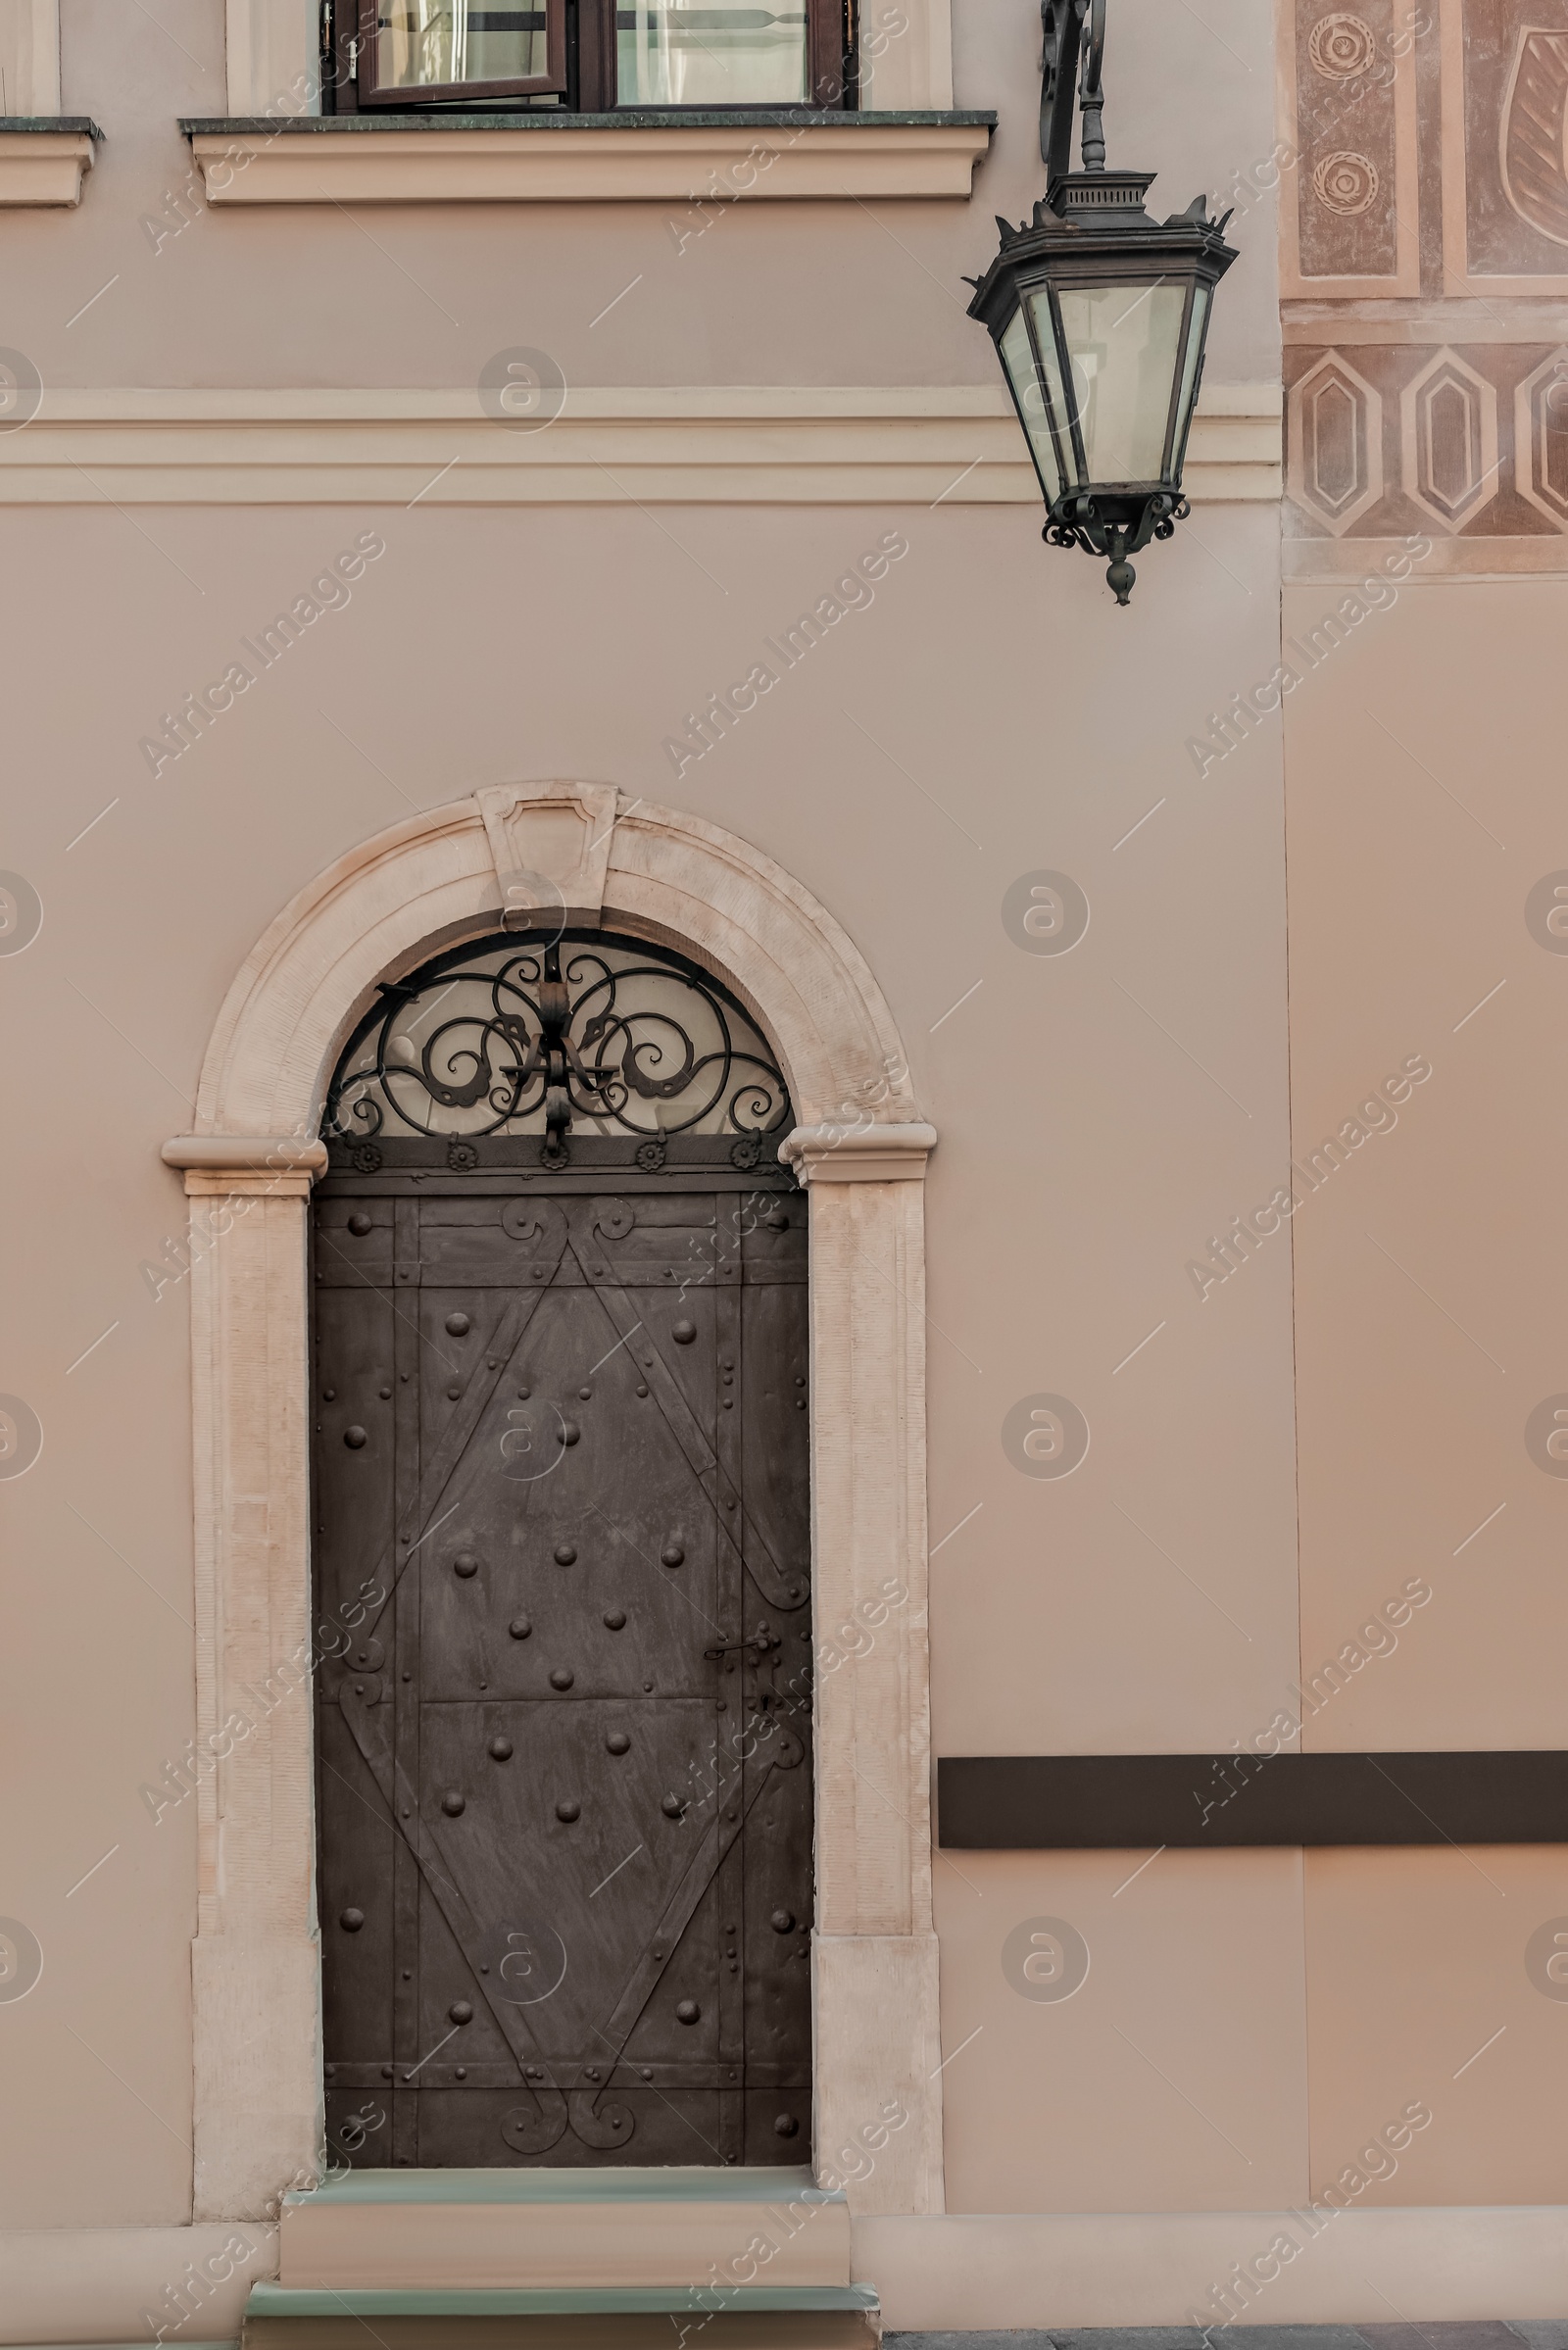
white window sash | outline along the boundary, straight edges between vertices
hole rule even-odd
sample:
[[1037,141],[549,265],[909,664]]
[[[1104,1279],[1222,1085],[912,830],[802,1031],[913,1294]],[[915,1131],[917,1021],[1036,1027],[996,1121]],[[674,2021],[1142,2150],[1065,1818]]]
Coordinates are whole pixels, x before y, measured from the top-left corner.
[[[230,117],[257,117],[278,111],[319,114],[319,0],[226,0],[227,101]],[[351,16],[356,0],[334,0],[343,17]]]
[[0,113],[14,117],[55,117],[61,113],[59,0],[11,0],[0,14],[0,73],[4,78]]

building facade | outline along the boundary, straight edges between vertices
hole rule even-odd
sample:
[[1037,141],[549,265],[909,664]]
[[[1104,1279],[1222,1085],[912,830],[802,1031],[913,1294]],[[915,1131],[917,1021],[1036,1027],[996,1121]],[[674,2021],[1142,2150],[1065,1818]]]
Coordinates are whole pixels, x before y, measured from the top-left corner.
[[[328,2173],[795,2167],[849,2202],[848,2272],[898,2330],[1560,2318],[1568,2290],[1563,1269],[1554,1235],[1568,840],[1557,774],[1568,542],[1568,14],[1561,1],[1114,3],[1105,70],[1111,160],[1157,169],[1160,215],[1206,191],[1240,256],[1217,294],[1179,525],[1119,611],[1097,565],[1048,546],[1029,454],[964,286],[1039,196],[1039,19],[1022,0],[877,0],[858,10],[318,9],[316,0],[8,0],[0,20],[1,396],[11,730],[0,943],[13,1071],[4,1457],[9,1854],[0,1898],[0,2339],[233,2341],[252,2287],[277,2277],[279,2209]],[[495,1990],[560,1956],[539,2010]],[[739,2278],[720,2228],[693,2280]]]

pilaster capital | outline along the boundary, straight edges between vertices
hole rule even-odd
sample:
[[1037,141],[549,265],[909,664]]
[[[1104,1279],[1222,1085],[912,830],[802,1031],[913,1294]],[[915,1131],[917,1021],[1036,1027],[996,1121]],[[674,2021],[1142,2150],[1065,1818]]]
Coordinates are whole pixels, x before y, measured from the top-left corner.
[[923,1180],[929,1154],[938,1142],[936,1128],[924,1122],[828,1123],[797,1127],[779,1146],[779,1155],[794,1169],[801,1184]]
[[306,1196],[327,1163],[326,1146],[318,1140],[285,1137],[211,1135],[174,1138],[164,1144],[161,1154],[167,1164],[184,1170],[186,1195],[196,1197],[225,1194],[287,1197]]

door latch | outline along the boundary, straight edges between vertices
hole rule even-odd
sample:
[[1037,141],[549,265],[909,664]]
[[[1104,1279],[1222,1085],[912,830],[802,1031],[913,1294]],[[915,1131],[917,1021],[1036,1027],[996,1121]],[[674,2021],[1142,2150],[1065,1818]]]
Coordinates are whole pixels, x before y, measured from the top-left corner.
[[707,1648],[704,1652],[705,1659],[717,1659],[729,1653],[744,1650],[755,1650],[760,1657],[782,1644],[779,1637],[768,1632],[765,1627],[760,1627],[756,1635]]

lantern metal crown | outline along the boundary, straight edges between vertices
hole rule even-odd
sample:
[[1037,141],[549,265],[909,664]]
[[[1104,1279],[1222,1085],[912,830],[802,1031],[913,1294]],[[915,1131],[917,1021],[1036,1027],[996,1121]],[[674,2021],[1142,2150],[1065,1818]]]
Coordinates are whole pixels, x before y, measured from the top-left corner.
[[[1161,224],[1143,204],[1154,173],[1105,170],[1102,87],[1105,0],[1043,0],[1044,55],[1040,147],[1049,181],[1030,222],[1015,228],[1000,218],[1001,250],[976,287],[968,312],[991,331],[1050,512],[1046,541],[1109,558],[1105,578],[1124,607],[1136,577],[1128,558],[1153,538],[1166,539],[1190,510],[1182,491],[1182,466],[1200,385],[1213,288],[1237,256],[1222,235],[1230,215],[1212,221],[1203,196]],[[1075,101],[1082,114],[1082,171],[1069,170]]]

